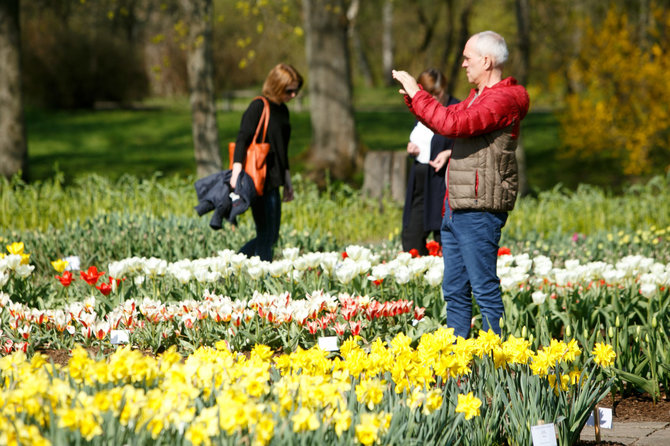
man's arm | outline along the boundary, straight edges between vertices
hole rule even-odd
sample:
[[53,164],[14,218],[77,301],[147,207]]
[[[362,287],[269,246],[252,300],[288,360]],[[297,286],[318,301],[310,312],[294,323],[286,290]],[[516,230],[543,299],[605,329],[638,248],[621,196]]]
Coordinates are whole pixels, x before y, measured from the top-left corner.
[[467,106],[473,99],[472,95],[463,102],[447,107],[442,105],[426,92],[418,91],[412,100],[412,109],[416,116],[428,127],[437,133],[447,137],[458,138],[468,137],[488,133],[503,128],[520,121],[520,112],[516,103],[511,96],[499,92],[487,91],[481,97],[475,98],[471,105]]

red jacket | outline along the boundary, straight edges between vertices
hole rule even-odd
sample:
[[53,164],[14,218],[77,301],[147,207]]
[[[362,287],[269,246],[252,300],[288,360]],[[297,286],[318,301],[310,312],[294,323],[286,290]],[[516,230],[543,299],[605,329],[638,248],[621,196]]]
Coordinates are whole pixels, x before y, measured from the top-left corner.
[[526,116],[529,108],[529,98],[525,88],[518,84],[514,78],[510,77],[502,80],[491,87],[485,87],[479,96],[476,96],[478,90],[472,89],[467,99],[459,103],[448,107],[444,107],[428,93],[422,90],[416,93],[410,104],[410,110],[428,127],[437,133],[453,138],[463,138],[487,133],[513,125],[512,134],[514,138],[518,138],[520,121]]
[[406,98],[410,110],[427,126],[437,133],[456,139],[446,173],[448,201],[451,209],[468,209],[501,212],[513,209],[518,189],[518,175],[515,154],[521,121],[528,112],[529,98],[526,90],[510,77],[484,89],[479,94],[473,89],[467,99],[457,104],[445,107],[424,91],[417,92],[413,99]]

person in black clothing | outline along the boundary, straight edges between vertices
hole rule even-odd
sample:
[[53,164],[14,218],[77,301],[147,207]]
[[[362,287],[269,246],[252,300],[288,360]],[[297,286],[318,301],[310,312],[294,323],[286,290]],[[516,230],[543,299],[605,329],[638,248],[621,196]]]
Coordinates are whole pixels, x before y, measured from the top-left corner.
[[[418,120],[410,135],[410,140],[407,146],[408,155],[416,157],[409,174],[403,217],[402,240],[403,251],[408,252],[415,249],[421,256],[429,254],[426,245],[427,239],[432,232],[435,241],[441,243],[440,230],[446,190],[445,179],[445,166],[437,171],[429,164],[439,153],[450,149],[453,144],[453,140],[434,133]],[[460,102],[445,92],[446,81],[445,77],[439,70],[432,68],[422,72],[418,78],[418,83],[429,93],[444,105],[449,105]]]
[[[266,140],[271,144],[267,159],[267,171],[263,194],[253,200],[251,207],[256,229],[256,237],[249,241],[239,251],[248,256],[259,256],[261,260],[271,261],[273,256],[273,246],[278,241],[281,216],[281,204],[279,187],[283,185],[283,202],[291,201],[294,197],[289,168],[288,148],[291,132],[287,103],[297,95],[303,84],[303,78],[293,66],[286,64],[278,64],[269,73],[263,85],[262,94],[269,101],[270,115]],[[254,99],[242,116],[240,128],[236,141],[230,185],[235,188],[239,174],[243,169],[247,148],[250,144],[263,111],[264,105],[262,99]]]

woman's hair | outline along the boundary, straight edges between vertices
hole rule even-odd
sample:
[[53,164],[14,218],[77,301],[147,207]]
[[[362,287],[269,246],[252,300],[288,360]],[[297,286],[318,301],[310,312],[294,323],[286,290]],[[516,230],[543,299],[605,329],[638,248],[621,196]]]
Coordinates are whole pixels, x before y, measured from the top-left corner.
[[298,82],[298,90],[303,86],[303,79],[299,72],[292,66],[288,64],[280,63],[270,70],[267,76],[262,89],[262,94],[272,101],[277,103],[281,103],[287,87],[294,82]]
[[439,97],[445,92],[446,83],[446,79],[443,73],[437,69],[433,68],[429,68],[421,73],[418,78],[418,82],[424,89],[426,91],[432,95],[432,96]]

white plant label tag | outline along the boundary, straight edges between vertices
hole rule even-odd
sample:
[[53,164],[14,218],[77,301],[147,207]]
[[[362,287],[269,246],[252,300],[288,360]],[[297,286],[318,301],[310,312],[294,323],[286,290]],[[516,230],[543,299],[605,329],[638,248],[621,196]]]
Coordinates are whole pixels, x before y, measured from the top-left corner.
[[[612,429],[613,416],[611,408],[598,408],[599,411],[600,421],[599,427],[605,429]],[[595,419],[593,411],[586,423],[587,426],[595,426]]]
[[124,344],[128,344],[129,342],[129,335],[127,330],[111,330],[110,333],[110,338],[111,344],[115,345]]
[[531,428],[531,433],[533,446],[557,446],[556,433],[555,428],[553,423],[545,424],[533,426]]
[[338,342],[338,338],[335,336],[329,336],[325,337],[318,337],[318,343],[319,347],[325,351],[338,351],[339,349]]

